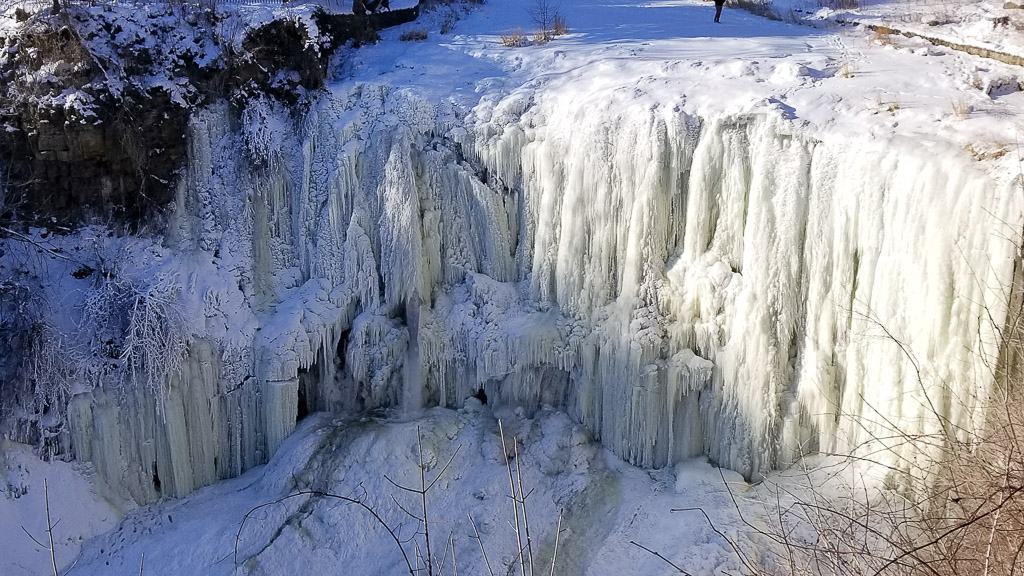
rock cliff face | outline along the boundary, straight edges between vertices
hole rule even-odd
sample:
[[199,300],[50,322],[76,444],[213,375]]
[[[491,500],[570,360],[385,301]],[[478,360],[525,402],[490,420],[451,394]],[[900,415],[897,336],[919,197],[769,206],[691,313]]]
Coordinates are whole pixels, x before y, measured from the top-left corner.
[[77,6],[56,14],[46,10],[27,20],[0,41],[0,153],[14,195],[6,199],[6,210],[23,222],[51,216],[67,224],[98,217],[137,227],[152,221],[173,197],[173,184],[185,160],[187,121],[195,108],[224,98],[237,106],[256,96],[268,95],[295,106],[323,86],[331,58],[341,46],[374,39],[376,28],[415,19],[418,8],[361,16],[314,11],[301,17],[272,19],[254,24],[210,10],[190,12],[161,5],[140,7],[136,14]]
[[23,110],[8,123],[17,127],[3,139],[0,150],[10,161],[8,166],[12,180],[24,185],[19,194],[9,200],[17,209],[21,218],[33,220],[53,215],[66,224],[96,217],[110,217],[133,224],[141,224],[145,218],[154,216],[170,199],[169,184],[181,166],[185,149],[184,133],[189,113],[188,109],[174,104],[162,93],[153,93],[144,106],[97,109],[98,122],[83,122],[71,119],[63,109]]

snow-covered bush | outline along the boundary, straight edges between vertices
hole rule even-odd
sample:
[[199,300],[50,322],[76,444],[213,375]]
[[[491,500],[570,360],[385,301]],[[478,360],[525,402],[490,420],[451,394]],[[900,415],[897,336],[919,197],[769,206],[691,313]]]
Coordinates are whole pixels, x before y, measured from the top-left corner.
[[82,320],[79,330],[83,338],[88,338],[90,359],[88,372],[96,385],[114,384],[124,391],[127,386],[144,386],[160,400],[164,397],[169,378],[179,372],[187,351],[187,337],[184,320],[179,305],[181,287],[174,274],[158,274],[150,285],[142,285],[117,273],[107,276],[95,290],[86,297]]
[[58,451],[60,433],[64,431],[65,409],[77,383],[82,379],[83,359],[72,338],[66,337],[46,321],[43,312],[46,304],[30,284],[13,276],[0,284],[0,419],[13,418],[24,423],[34,423],[20,430],[26,440],[32,439],[50,457]]
[[75,383],[82,377],[83,357],[72,338],[66,337],[47,323],[37,322],[28,333],[26,361],[27,372],[33,391],[35,413],[40,415],[50,413],[57,414],[61,413],[72,395]]
[[122,396],[133,387],[143,387],[157,398],[159,407],[169,379],[180,371],[188,343],[184,320],[179,307],[181,288],[174,275],[159,273],[151,283],[144,285],[112,272],[86,295],[81,320],[75,329],[63,331],[47,320],[44,302],[32,297],[33,289],[9,280],[0,285],[0,330],[4,359],[12,361],[2,366],[5,381],[12,390],[1,395],[5,400],[4,416],[10,416],[13,409],[21,407],[20,420],[35,422],[40,431],[62,429],[68,403],[74,394],[100,387],[116,391]]
[[35,311],[38,307],[34,301],[33,292],[27,285],[16,278],[12,277],[0,281],[0,397],[3,401],[0,405],[0,419],[7,416],[11,409],[14,397],[13,391],[21,368],[20,358],[31,340],[30,335],[37,322]]
[[288,110],[278,102],[266,96],[261,95],[253,99],[243,111],[241,124],[244,143],[249,156],[255,164],[268,168],[274,166],[281,160],[284,144],[284,135],[290,131],[282,124],[288,117]]

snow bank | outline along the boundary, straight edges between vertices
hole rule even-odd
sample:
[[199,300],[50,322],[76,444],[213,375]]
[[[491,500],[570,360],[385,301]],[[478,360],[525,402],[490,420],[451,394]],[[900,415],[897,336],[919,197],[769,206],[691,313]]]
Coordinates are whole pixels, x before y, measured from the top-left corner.
[[[129,514],[118,529],[89,543],[75,569],[79,574],[136,574],[143,552],[147,575],[205,574],[215,576],[232,574],[277,575],[294,569],[298,558],[309,571],[336,572],[340,566],[352,574],[399,574],[407,571],[400,552],[386,533],[360,508],[330,499],[300,497],[260,509],[250,516],[239,537],[237,567],[234,560],[235,535],[250,508],[302,490],[319,490],[362,499],[398,531],[413,562],[416,524],[403,510],[419,511],[419,501],[394,488],[383,476],[411,486],[418,482],[417,432],[421,433],[428,478],[433,479],[455,451],[459,452],[428,496],[432,549],[448,571],[454,554],[460,574],[488,574],[475,534],[479,532],[493,573],[506,573],[517,556],[517,545],[511,527],[507,472],[495,418],[501,417],[511,450],[511,435],[518,436],[519,464],[527,491],[532,548],[539,572],[548,573],[560,511],[562,519],[555,574],[668,574],[665,563],[628,543],[633,539],[660,550],[694,573],[741,569],[727,545],[704,521],[685,522],[669,509],[698,506],[708,511],[718,527],[731,533],[742,528],[718,471],[704,462],[689,461],[672,470],[651,474],[611,458],[562,412],[541,411],[531,420],[471,404],[465,411],[431,410],[415,422],[352,421],[335,423],[322,416],[305,421],[267,465],[238,478],[206,488],[178,501],[157,503]],[[743,513],[755,518],[758,507],[744,504]]]
[[46,500],[48,495],[51,522],[55,524],[53,539],[58,566],[62,571],[73,563],[85,541],[114,527],[123,515],[124,509],[110,503],[95,488],[91,475],[83,474],[80,465],[60,461],[42,462],[27,446],[0,439],[0,519],[0,536],[4,543],[4,557],[0,561],[0,566],[6,574],[52,574],[50,552],[42,544],[47,543],[46,522]]

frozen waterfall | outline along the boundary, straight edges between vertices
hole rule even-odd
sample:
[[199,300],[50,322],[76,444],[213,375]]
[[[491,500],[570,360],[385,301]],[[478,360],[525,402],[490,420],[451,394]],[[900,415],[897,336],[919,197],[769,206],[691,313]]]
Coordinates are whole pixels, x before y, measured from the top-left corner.
[[482,102],[468,115],[387,87],[362,85],[324,96],[298,118],[268,101],[255,102],[236,120],[226,106],[214,106],[192,119],[188,172],[182,180],[167,243],[179,260],[210,260],[198,319],[183,370],[169,384],[163,401],[142,390],[120,402],[101,388],[75,397],[69,410],[73,450],[140,501],[181,494],[265,461],[307,410],[349,412],[420,403],[458,406],[481,386],[492,400],[533,409],[543,404],[563,407],[620,457],[654,468],[699,453],[752,477],[814,449],[845,450],[866,438],[876,417],[917,430],[933,430],[932,403],[956,426],[975,428],[993,377],[987,362],[998,348],[1021,227],[1019,191],[945,145],[895,140],[820,138],[801,124],[771,112],[704,118],[673,105],[632,104],[623,96],[569,109],[523,90]]

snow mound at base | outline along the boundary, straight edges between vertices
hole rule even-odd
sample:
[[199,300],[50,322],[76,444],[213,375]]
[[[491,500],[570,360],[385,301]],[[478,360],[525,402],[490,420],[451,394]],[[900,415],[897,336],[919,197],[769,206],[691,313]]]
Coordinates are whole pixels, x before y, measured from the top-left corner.
[[[42,461],[29,446],[0,439],[0,539],[3,543],[3,552],[0,556],[0,574],[48,574],[51,569],[49,552],[31,539],[46,543],[46,528],[45,501],[48,494],[52,521],[56,526],[54,532],[55,556],[61,569],[72,563],[84,541],[115,526],[122,514],[118,507],[110,503],[99,494],[90,475],[83,473],[83,466],[60,461]],[[44,492],[44,480],[47,488]]]
[[[117,529],[87,545],[76,570],[80,574],[136,574],[143,552],[147,575],[233,574],[235,537],[238,533],[238,563],[245,574],[284,574],[300,563],[311,573],[332,572],[344,565],[350,574],[402,574],[407,566],[394,542],[369,514],[356,506],[327,498],[301,496],[253,511],[240,532],[239,526],[249,509],[304,490],[323,491],[362,499],[401,534],[402,539],[413,538],[418,524],[398,506],[418,515],[419,498],[393,487],[384,475],[401,485],[418,486],[416,437],[419,430],[429,483],[455,453],[452,463],[429,494],[431,548],[439,558],[453,540],[460,573],[487,574],[470,517],[477,525],[494,573],[502,573],[516,557],[507,474],[496,420],[501,418],[510,452],[517,437],[536,565],[549,567],[560,510],[564,512],[555,574],[665,574],[665,564],[629,543],[632,539],[656,547],[699,573],[735,566],[726,544],[704,522],[688,522],[669,509],[696,506],[706,509],[721,527],[739,526],[718,471],[702,461],[688,461],[677,466],[681,489],[671,471],[642,471],[626,465],[598,445],[565,414],[545,409],[528,419],[510,411],[496,413],[472,400],[464,410],[431,409],[421,420],[333,420],[324,414],[309,417],[269,463],[235,479],[217,483],[180,500],[155,504],[132,512]],[[405,549],[415,563],[414,545],[410,542]]]

